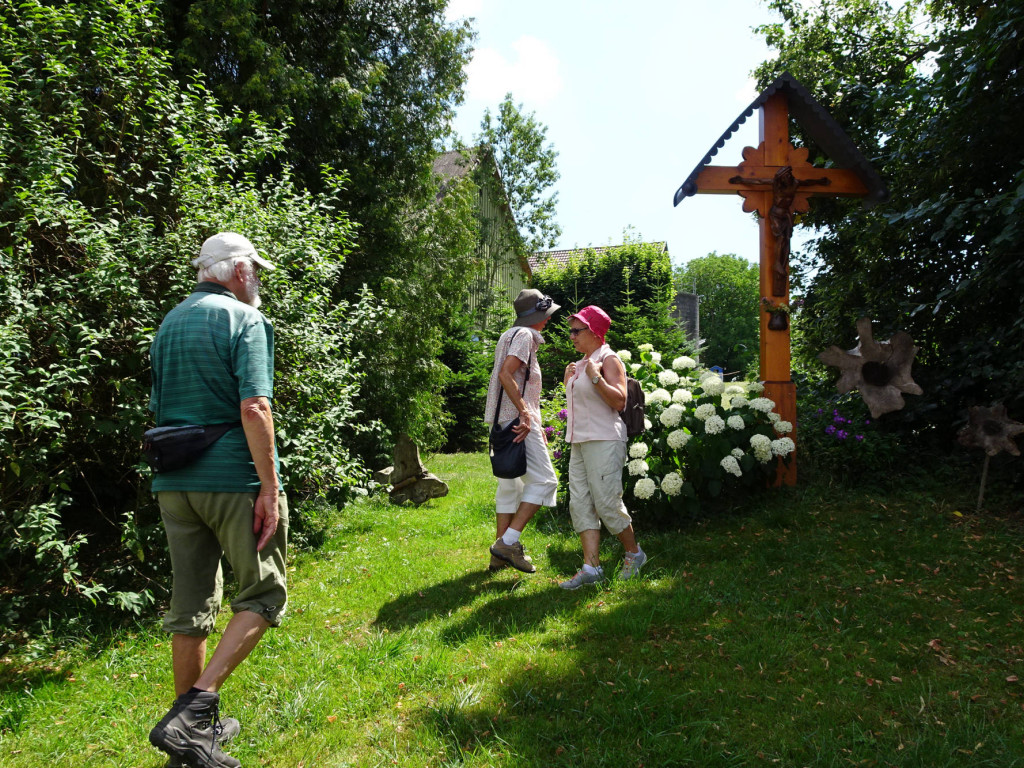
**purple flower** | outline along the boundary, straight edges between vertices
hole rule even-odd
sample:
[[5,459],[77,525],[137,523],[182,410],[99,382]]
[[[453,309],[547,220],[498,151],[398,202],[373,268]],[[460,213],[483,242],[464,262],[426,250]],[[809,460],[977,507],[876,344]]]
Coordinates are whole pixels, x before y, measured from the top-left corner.
[[870,419],[865,419],[864,424],[866,425],[870,425],[871,423]]
[[555,427],[549,426],[545,428],[545,430],[546,434],[549,438],[554,435],[555,431]]
[[830,435],[835,434],[836,430],[835,426],[829,425],[829,426],[825,428],[825,433]]
[[859,434],[854,436],[857,441],[861,441],[864,439],[864,435],[861,435]]
[[560,459],[562,456],[562,452],[559,450],[555,450],[554,449],[553,454],[554,459]]
[[844,430],[837,430],[836,435],[837,439],[843,440],[847,438],[848,437],[848,433]]
[[557,418],[562,421],[566,421],[567,417],[567,410],[565,409],[561,409],[557,415]]

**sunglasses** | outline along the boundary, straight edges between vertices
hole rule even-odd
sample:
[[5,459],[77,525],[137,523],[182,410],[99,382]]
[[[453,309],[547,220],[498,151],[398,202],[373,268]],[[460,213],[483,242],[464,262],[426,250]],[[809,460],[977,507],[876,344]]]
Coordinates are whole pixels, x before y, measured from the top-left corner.
[[568,333],[571,337],[575,337],[580,333],[589,329],[585,328],[569,328]]

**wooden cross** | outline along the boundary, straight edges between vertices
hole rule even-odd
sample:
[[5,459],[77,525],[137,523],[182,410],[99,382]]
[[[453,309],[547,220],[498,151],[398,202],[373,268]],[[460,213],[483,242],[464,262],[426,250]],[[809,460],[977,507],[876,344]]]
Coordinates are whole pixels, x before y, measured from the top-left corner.
[[[744,199],[743,211],[758,213],[760,230],[760,292],[775,304],[789,304],[789,268],[790,241],[795,215],[808,211],[810,195],[863,196],[869,193],[861,174],[849,169],[815,167],[807,161],[808,149],[793,147],[789,137],[789,107],[787,91],[779,87],[765,99],[760,108],[759,146],[743,148],[743,161],[736,167],[705,166],[675,195],[677,204],[683,195],[693,193],[738,194]],[[778,415],[795,426],[789,437],[796,438],[796,392],[791,377],[791,352],[789,327],[779,330],[769,330],[769,312],[761,311],[760,316],[760,376],[765,385],[764,395],[776,401]],[[777,484],[793,485],[796,481],[796,457],[794,453],[788,467],[780,463]]]

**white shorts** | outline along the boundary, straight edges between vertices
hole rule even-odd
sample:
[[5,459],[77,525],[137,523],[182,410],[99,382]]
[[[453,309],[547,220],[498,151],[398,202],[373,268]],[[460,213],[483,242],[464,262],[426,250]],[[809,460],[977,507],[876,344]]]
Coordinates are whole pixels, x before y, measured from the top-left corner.
[[622,471],[626,461],[626,442],[615,440],[596,440],[572,444],[568,474],[570,514],[575,531],[599,530],[602,522],[611,534],[617,535],[629,527],[632,521],[623,501]]
[[[540,414],[530,409],[531,429],[524,441],[526,449],[527,469],[526,474],[519,478],[511,479],[498,478],[498,484],[496,492],[496,514],[515,514],[521,502],[549,506],[555,506],[558,481],[554,470],[543,434],[543,428]],[[498,425],[504,427],[508,422]]]

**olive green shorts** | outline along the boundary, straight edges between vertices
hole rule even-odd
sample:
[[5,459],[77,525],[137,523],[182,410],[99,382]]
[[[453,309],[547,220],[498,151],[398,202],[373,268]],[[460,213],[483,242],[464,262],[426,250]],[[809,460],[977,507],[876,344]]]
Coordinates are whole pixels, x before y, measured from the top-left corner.
[[233,612],[250,611],[261,615],[273,626],[279,626],[287,601],[285,565],[288,517],[286,496],[282,492],[279,499],[280,519],[276,534],[261,552],[256,551],[256,537],[253,532],[253,513],[257,493],[161,491],[156,494],[166,532],[173,571],[172,595],[169,608],[163,618],[163,630],[169,633],[203,637],[212,633],[223,595],[222,557],[227,560],[238,583],[238,594],[230,604]]

